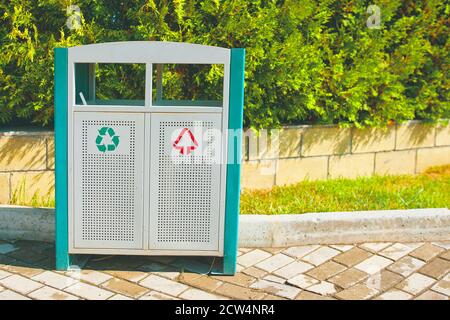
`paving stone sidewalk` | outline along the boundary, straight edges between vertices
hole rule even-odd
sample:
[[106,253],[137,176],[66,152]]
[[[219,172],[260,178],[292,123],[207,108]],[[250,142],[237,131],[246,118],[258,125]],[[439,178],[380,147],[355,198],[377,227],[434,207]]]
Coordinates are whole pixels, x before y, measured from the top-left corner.
[[11,299],[107,299],[111,300],[128,299],[295,299],[435,299],[449,300],[450,296],[450,242],[422,243],[369,243],[350,245],[315,245],[280,248],[239,249],[238,272],[234,277],[206,275],[211,269],[212,259],[200,261],[187,258],[118,256],[91,256],[81,271],[60,272],[54,270],[54,246],[49,243],[29,241],[5,242],[0,240],[0,300]]

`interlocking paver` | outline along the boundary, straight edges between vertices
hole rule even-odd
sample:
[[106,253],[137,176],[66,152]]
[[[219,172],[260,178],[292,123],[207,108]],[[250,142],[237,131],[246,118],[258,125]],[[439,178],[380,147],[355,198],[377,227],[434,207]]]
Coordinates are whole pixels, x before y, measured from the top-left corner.
[[236,273],[235,275],[231,276],[214,276],[213,278],[220,281],[227,282],[243,286],[248,286],[253,283],[255,282],[256,278],[252,277],[243,273]]
[[356,265],[355,268],[361,271],[365,272],[369,274],[374,274],[380,271],[385,268],[389,265],[393,263],[392,261],[386,258],[379,256],[373,256],[369,258]]
[[12,274],[6,271],[0,270],[0,279],[6,278],[7,277],[11,275],[12,275]]
[[217,294],[236,299],[245,300],[258,300],[262,299],[265,295],[265,293],[251,288],[247,288],[236,285],[229,283],[224,283],[223,285],[218,288],[215,292]]
[[156,275],[149,275],[146,279],[141,280],[139,284],[145,287],[164,293],[174,296],[178,295],[187,289],[188,289],[188,286],[168,279],[166,279]]
[[306,290],[322,295],[331,295],[336,293],[336,289],[334,284],[325,281],[321,281],[320,283],[311,286]]
[[79,280],[90,283],[91,284],[98,285],[114,277],[105,273],[93,270],[82,270],[80,271],[70,271],[66,272],[66,276],[67,275],[74,279]]
[[315,278],[319,280],[326,280],[331,277],[347,269],[346,268],[346,267],[333,261],[328,261],[318,267],[308,271],[306,274]]
[[41,288],[34,291],[29,294],[29,298],[30,297],[37,300],[79,300],[79,298],[70,294],[67,293],[60,290],[55,289],[48,286],[45,286]]
[[236,272],[242,272],[245,268],[245,267],[239,264],[236,264]]
[[286,279],[270,274],[266,276],[262,279],[265,280],[278,283],[282,284],[286,282]]
[[204,291],[192,288],[185,291],[179,296],[181,299],[192,300],[222,300],[226,298],[222,297],[221,297]]
[[64,289],[64,291],[88,300],[105,300],[109,298],[114,295],[114,293],[110,291],[105,290],[92,285],[80,282],[78,282],[71,286]]
[[28,241],[20,241],[13,244],[0,241],[0,246],[7,254],[0,254],[0,299],[106,299],[110,300],[151,299],[263,299],[267,300],[284,299],[414,299],[450,299],[450,253],[446,242],[426,243],[381,243],[313,245],[284,248],[240,248],[236,275],[230,276],[206,275],[211,267],[212,259],[203,259],[167,257],[111,256],[92,257],[83,270],[63,272],[53,270],[54,260],[54,248],[51,244]]
[[409,246],[405,244],[400,243],[396,243],[382,250],[377,254],[379,254],[387,258],[394,260],[394,261],[399,259],[414,250],[414,246]]
[[107,271],[108,275],[112,276],[113,277],[120,278],[129,281],[134,282],[138,282],[143,279],[148,275],[146,272],[136,271],[126,271],[115,270],[111,271]]
[[43,286],[43,285],[38,282],[29,279],[20,275],[12,275],[8,277],[0,280],[0,284],[5,287],[15,291],[22,294],[28,294],[28,293],[37,289]]
[[433,260],[429,263],[422,267],[419,271],[421,273],[428,276],[432,277],[436,279],[439,279],[445,275],[450,272],[450,261],[449,261],[442,259],[438,258]]
[[63,289],[77,282],[77,280],[54,272],[49,271],[45,271],[45,272],[39,274],[31,278],[34,280],[42,283],[49,286],[53,287],[57,289]]
[[182,282],[188,285],[202,289],[210,291],[213,291],[223,284],[223,282],[211,277],[208,277],[204,275],[199,275],[195,273],[183,273],[178,279]]
[[259,269],[255,267],[251,267],[247,268],[242,271],[243,273],[251,276],[257,278],[261,278],[268,274],[267,273],[267,272],[263,270]]
[[20,264],[16,264],[6,265],[0,266],[0,268],[11,273],[16,273],[27,277],[31,277],[43,272],[44,272],[44,270],[30,265],[27,265],[22,263]]
[[288,299],[281,297],[269,294],[268,294],[262,299],[265,300],[288,300]]
[[300,292],[300,289],[287,285],[277,283],[264,280],[258,280],[258,281],[251,285],[250,287],[256,289],[262,290],[268,293],[269,293],[290,299],[294,299]]
[[303,291],[294,299],[299,300],[334,300],[334,298],[320,295],[321,294],[318,294],[306,291]]
[[432,242],[432,244],[443,248],[447,250],[450,250],[450,241],[442,241],[440,242]]
[[426,243],[424,242],[419,242],[413,243],[408,242],[404,243],[404,244],[409,247],[413,250],[414,250],[424,245]]
[[263,261],[256,264],[255,267],[264,270],[268,272],[272,272],[296,260],[286,255],[279,253],[278,253],[267,259],[263,260]]
[[301,273],[303,273],[313,268],[314,268],[314,266],[308,263],[301,261],[295,261],[273,272],[276,275],[286,279],[289,279]]
[[448,297],[444,295],[431,290],[429,290],[416,297],[415,300],[448,300]]
[[316,266],[317,266],[331,259],[340,253],[340,251],[324,246],[310,253],[302,258],[304,261],[312,264]]
[[403,277],[397,274],[387,270],[383,270],[380,272],[378,272],[372,275],[368,278],[363,281],[363,283],[367,285],[367,286],[379,291],[384,291],[391,288],[400,282],[404,279]]
[[365,300],[369,299],[378,293],[378,291],[363,284],[359,284],[347,289],[346,289],[336,294],[336,298],[337,297],[344,300]]
[[162,277],[165,278],[172,280],[177,280],[179,277],[181,273],[177,271],[163,271],[159,272],[153,272],[154,274]]
[[338,250],[342,252],[345,252],[353,248],[355,246],[351,245],[330,245],[330,247],[331,247]]
[[354,248],[339,255],[333,258],[334,261],[339,262],[339,263],[348,267],[351,267],[363,261],[373,255],[367,251],[357,247],[354,247]]
[[446,260],[450,260],[450,250],[446,251],[445,253],[441,254],[440,258],[442,258]]
[[139,300],[178,300],[178,298],[168,295],[155,291],[150,291],[150,292],[140,297]]
[[311,286],[320,282],[320,281],[310,276],[302,274],[300,274],[286,281],[290,284],[296,286],[302,289],[305,289]]
[[111,297],[106,300],[134,300],[131,298],[120,294],[116,294]]
[[244,254],[237,258],[237,262],[241,265],[245,267],[249,267],[254,265],[272,256],[271,254],[265,251],[258,249],[256,249],[251,251]]
[[426,288],[431,286],[435,281],[434,279],[418,273],[414,273],[396,286],[397,288],[407,292],[415,295],[426,289]]
[[346,289],[352,286],[361,281],[369,276],[368,274],[362,271],[353,268],[349,269],[348,269],[343,272],[336,275],[329,279],[327,280],[332,283],[333,283],[342,288]]
[[408,300],[412,298],[413,296],[410,294],[400,290],[394,289],[392,289],[382,294],[375,299],[380,300]]
[[405,277],[409,276],[411,274],[419,269],[426,263],[420,260],[409,256],[405,256],[389,266],[386,268],[389,270],[399,274]]
[[29,300],[31,299],[27,297],[10,290],[7,290],[0,292],[0,301],[3,300]]
[[447,296],[450,296],[450,278],[449,280],[445,280],[443,279],[439,281],[431,288],[435,291],[438,292]]
[[112,278],[106,282],[101,285],[101,286],[110,291],[111,291],[127,296],[134,298],[136,298],[140,296],[149,291],[148,289],[139,285],[138,284],[121,279],[117,278]]
[[378,243],[365,243],[360,245],[361,248],[364,249],[371,251],[375,253],[386,248],[392,244],[393,243],[387,242],[380,242]]
[[288,255],[297,259],[299,259],[317,249],[321,246],[318,245],[308,245],[304,246],[298,246],[290,247],[282,252]]
[[430,243],[426,243],[413,251],[413,252],[410,253],[411,256],[424,261],[428,261],[435,257],[444,251],[446,250],[438,246],[433,245]]
[[273,255],[277,254],[283,251],[286,248],[280,247],[264,247],[261,249],[272,254]]

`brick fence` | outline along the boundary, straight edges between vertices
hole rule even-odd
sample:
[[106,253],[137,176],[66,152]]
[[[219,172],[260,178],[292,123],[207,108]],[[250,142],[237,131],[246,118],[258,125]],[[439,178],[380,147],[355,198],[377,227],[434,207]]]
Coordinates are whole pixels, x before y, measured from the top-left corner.
[[[431,166],[437,165],[450,164],[450,125],[431,126],[415,121],[392,126],[387,129],[369,129],[341,128],[334,126],[300,126],[283,128],[278,136],[279,146],[278,153],[274,151],[274,143],[269,143],[267,149],[258,136],[247,130],[244,146],[244,160],[242,166],[242,188],[269,188],[273,186],[293,183],[306,179],[325,179],[329,178],[367,176],[375,174],[411,174],[418,173]],[[54,143],[53,132],[38,132],[0,132],[0,203],[9,203],[15,193],[21,192],[25,198],[30,199],[36,194],[42,197],[52,197],[54,193]]]
[[[419,173],[432,166],[450,164],[450,125],[442,125],[434,126],[425,124],[418,121],[411,121],[404,124],[391,126],[386,129],[373,129],[340,128],[336,126],[306,126],[286,127],[280,131],[277,138],[257,137],[252,131],[247,131],[244,148],[244,160],[242,170],[242,188],[270,188],[276,185],[283,185],[298,182],[306,179],[315,180],[344,177],[349,178],[354,178],[359,176],[412,174]],[[278,151],[271,147],[278,144]]]
[[36,194],[42,197],[53,197],[54,193],[54,141],[53,132],[45,132],[39,131],[33,132],[21,131],[19,132],[0,132],[0,203],[8,203],[12,198],[15,192],[19,192],[22,188],[25,197],[29,200]]

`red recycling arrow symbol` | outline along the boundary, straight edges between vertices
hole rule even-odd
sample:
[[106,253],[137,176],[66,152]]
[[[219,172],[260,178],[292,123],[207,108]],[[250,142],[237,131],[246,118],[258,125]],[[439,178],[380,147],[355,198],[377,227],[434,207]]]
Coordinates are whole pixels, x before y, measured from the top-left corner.
[[[192,132],[187,128],[183,128],[178,136],[173,143],[173,147],[177,150],[179,150],[180,154],[184,155],[188,155],[198,147],[198,143],[195,138]],[[180,140],[186,135],[187,134],[190,139],[192,143],[193,144],[189,146],[183,145],[179,145]]]

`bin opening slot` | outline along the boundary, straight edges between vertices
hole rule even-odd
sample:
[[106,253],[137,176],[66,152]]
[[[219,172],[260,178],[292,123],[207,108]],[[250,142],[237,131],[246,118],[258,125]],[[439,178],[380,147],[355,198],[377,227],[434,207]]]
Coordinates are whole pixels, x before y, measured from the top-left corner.
[[75,63],[75,103],[78,105],[104,105],[137,106],[144,106],[145,96],[145,64],[97,63]]
[[152,106],[206,106],[223,107],[224,64],[154,64],[152,70]]

